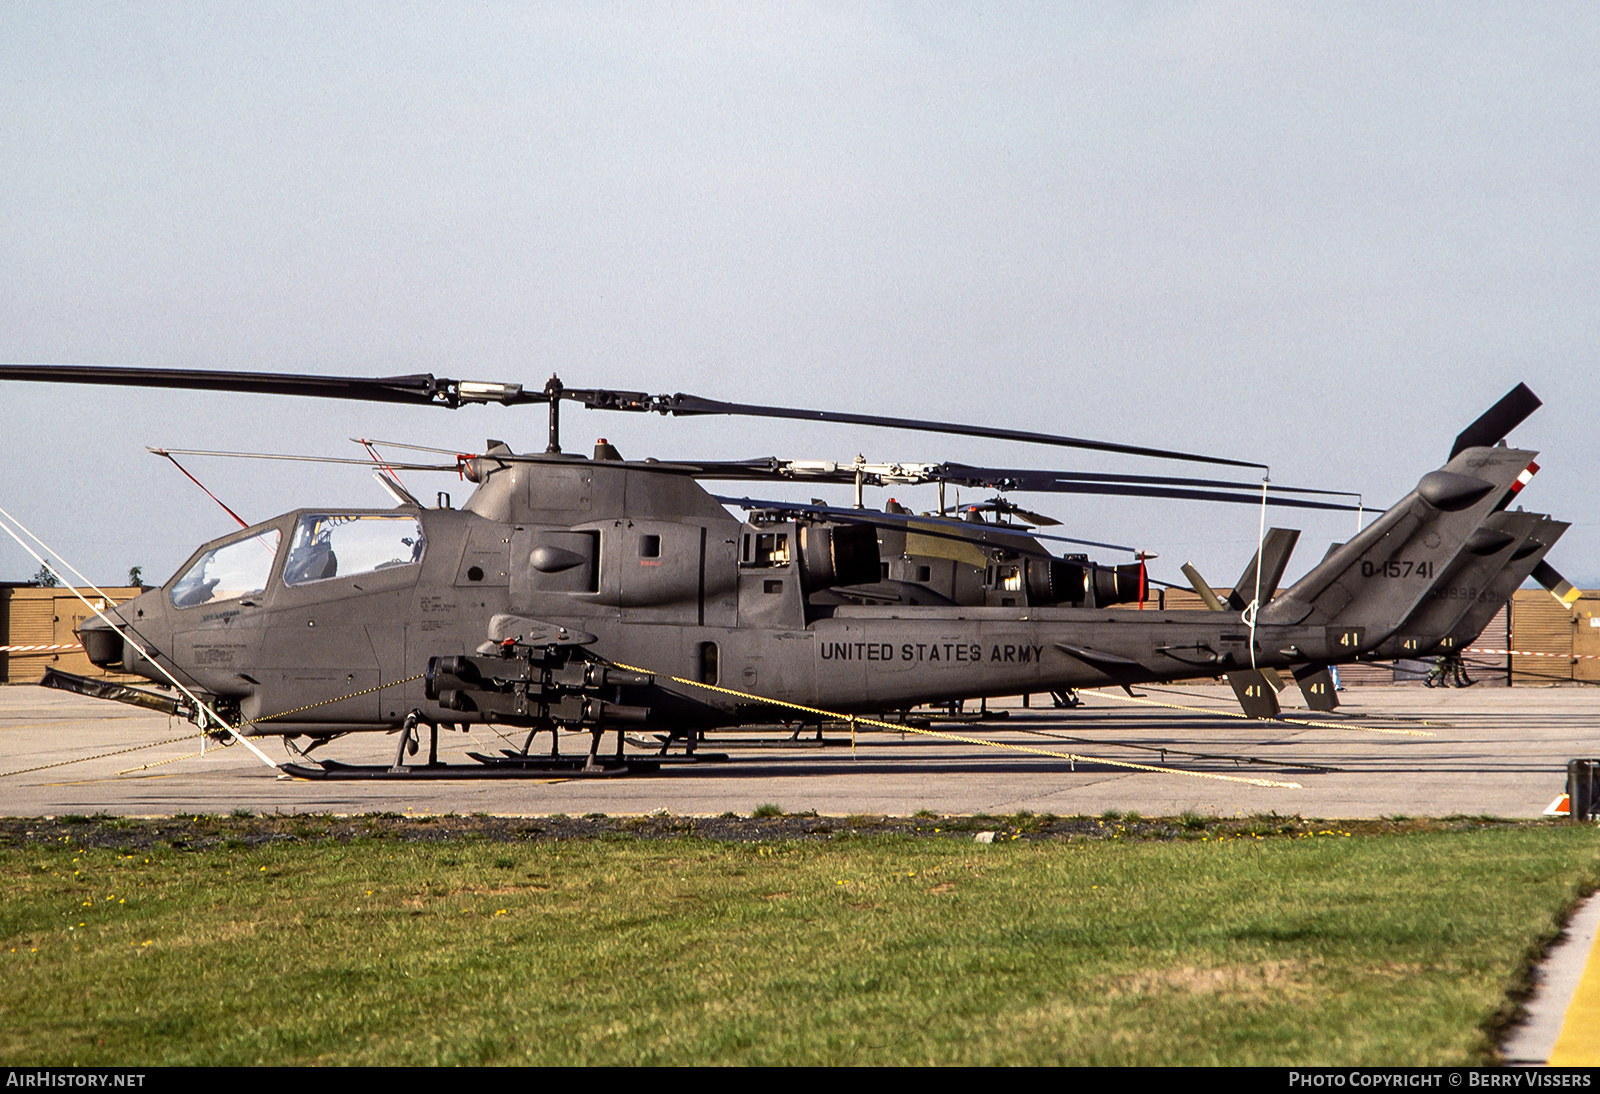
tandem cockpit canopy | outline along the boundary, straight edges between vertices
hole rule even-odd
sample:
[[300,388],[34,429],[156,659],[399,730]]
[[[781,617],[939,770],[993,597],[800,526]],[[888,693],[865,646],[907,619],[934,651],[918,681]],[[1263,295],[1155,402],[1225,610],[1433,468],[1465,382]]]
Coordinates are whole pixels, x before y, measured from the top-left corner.
[[281,533],[276,529],[264,529],[210,549],[193,562],[172,586],[171,598],[173,607],[184,608],[260,594],[265,590],[280,545]]
[[[426,539],[420,519],[413,514],[321,512],[301,515],[293,524],[282,572],[282,584],[291,587],[419,564],[426,550]],[[188,565],[170,588],[171,605],[180,609],[262,595],[270,585],[283,537],[281,528],[256,529],[205,550]]]
[[421,523],[415,516],[403,514],[347,514],[319,513],[303,515],[296,523],[284,572],[284,584],[292,586],[340,577],[346,577],[421,562],[426,543]]

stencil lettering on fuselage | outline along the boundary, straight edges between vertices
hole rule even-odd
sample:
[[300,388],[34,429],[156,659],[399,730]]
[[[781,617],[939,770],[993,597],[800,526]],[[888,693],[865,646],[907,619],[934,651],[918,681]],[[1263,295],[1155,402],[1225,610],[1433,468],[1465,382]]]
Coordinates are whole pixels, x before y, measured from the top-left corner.
[[1043,646],[1024,644],[991,644],[986,654],[982,644],[954,641],[903,643],[858,641],[851,642],[820,641],[817,645],[819,659],[825,661],[866,662],[886,662],[893,661],[934,664],[963,664],[986,663],[1037,664],[1042,661]]

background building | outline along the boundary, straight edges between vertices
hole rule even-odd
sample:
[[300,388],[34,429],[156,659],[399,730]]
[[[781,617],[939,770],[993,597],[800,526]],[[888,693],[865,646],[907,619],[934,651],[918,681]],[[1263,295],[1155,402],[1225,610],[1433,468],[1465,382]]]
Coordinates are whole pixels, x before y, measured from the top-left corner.
[[[87,677],[137,680],[141,678],[110,673],[91,664],[73,632],[85,617],[94,614],[69,588],[0,584],[0,683],[37,683],[47,667]],[[141,594],[140,587],[103,588],[112,604],[122,603]],[[88,602],[104,610],[106,598],[85,589]]]

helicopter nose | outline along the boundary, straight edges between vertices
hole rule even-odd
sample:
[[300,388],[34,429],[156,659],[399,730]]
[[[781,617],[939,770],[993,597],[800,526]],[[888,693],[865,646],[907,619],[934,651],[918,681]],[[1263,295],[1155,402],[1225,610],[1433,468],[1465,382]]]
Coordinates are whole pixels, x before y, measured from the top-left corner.
[[104,612],[107,619],[94,616],[85,619],[79,624],[76,633],[90,661],[102,669],[131,672],[153,678],[150,665],[129,645],[122,632],[130,633],[153,654],[159,641],[164,646],[161,622],[165,619],[160,609],[160,590],[153,590],[115,607],[108,606]]
[[106,622],[97,617],[90,617],[81,623],[75,632],[91,663],[102,669],[120,668],[123,660],[123,637]]

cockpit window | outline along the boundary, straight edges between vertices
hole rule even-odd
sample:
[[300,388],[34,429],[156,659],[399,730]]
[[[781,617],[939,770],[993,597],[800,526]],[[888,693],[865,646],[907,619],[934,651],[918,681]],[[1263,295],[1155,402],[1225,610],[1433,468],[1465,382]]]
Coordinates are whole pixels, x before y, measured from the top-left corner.
[[293,586],[340,577],[346,577],[420,562],[425,548],[425,540],[420,522],[412,516],[385,514],[315,514],[302,517],[296,525],[284,572],[285,585]]
[[175,607],[184,608],[261,593],[265,589],[281,539],[281,532],[273,529],[207,551],[175,582],[170,595]]

